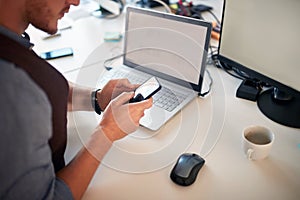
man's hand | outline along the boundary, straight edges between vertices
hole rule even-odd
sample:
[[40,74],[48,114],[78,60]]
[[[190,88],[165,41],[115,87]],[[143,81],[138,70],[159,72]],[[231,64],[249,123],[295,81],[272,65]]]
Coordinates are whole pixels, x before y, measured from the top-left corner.
[[120,95],[121,93],[126,92],[130,92],[134,90],[138,87],[138,85],[134,85],[129,82],[128,79],[118,79],[114,80],[111,80],[104,86],[102,90],[100,90],[97,94],[98,103],[101,109],[102,110],[103,110],[107,107],[111,100]]
[[103,114],[103,117],[100,123],[98,128],[100,128],[108,138],[112,142],[116,140],[120,139],[124,137],[128,134],[133,132],[139,127],[139,123],[140,119],[144,116],[144,111],[152,106],[152,98],[147,100],[136,103],[127,103],[134,95],[133,91],[129,93],[125,92],[120,95],[113,100],[112,100]]

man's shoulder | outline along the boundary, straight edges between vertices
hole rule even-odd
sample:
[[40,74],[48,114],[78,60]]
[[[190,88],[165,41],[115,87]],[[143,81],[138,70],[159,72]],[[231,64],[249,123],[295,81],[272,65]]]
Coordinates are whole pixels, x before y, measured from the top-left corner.
[[9,87],[9,89],[11,89],[16,86],[16,89],[26,87],[30,89],[37,90],[37,92],[41,91],[41,89],[35,83],[26,71],[25,72],[22,68],[18,67],[13,63],[6,60],[0,58],[0,66],[1,70],[0,77],[0,87],[3,89]]
[[38,109],[46,114],[50,112],[51,108],[49,101],[45,93],[31,78],[23,69],[16,66],[15,64],[2,59],[0,59],[0,65],[1,69],[0,78],[0,89],[1,93],[0,98],[0,105],[2,113],[6,111],[10,112],[12,105],[16,111],[28,111],[28,115],[34,114],[32,109]]
[[13,63],[8,61],[1,58],[0,59],[0,68],[1,66],[0,81],[3,83],[0,85],[5,86],[6,84],[3,85],[4,80],[6,83],[8,80],[10,84],[15,76],[15,78],[22,78],[24,75],[22,71],[23,71],[16,67],[17,66]]

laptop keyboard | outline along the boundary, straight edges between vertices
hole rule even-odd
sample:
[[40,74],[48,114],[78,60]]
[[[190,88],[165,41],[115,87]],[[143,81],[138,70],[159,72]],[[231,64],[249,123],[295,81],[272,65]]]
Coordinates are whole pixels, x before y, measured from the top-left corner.
[[146,74],[138,73],[139,72],[130,73],[126,71],[118,70],[116,70],[113,74],[111,78],[112,79],[117,79],[126,78],[131,82],[129,83],[136,84],[140,84],[144,82],[150,78],[151,77]]
[[177,106],[185,100],[187,96],[187,94],[182,94],[177,92],[176,94],[171,90],[165,87],[162,87],[160,91],[153,96],[153,100],[154,104],[155,105],[164,109],[170,112],[174,110]]
[[[181,103],[187,98],[188,94],[185,94],[171,90],[168,88],[164,86],[162,86],[161,90],[154,95],[153,97],[153,101],[154,105],[155,105],[166,110],[170,112],[174,110]],[[116,70],[110,77],[110,79],[115,79],[126,78],[133,84],[140,84],[151,78],[151,76],[143,73],[137,72],[130,72],[120,70]]]

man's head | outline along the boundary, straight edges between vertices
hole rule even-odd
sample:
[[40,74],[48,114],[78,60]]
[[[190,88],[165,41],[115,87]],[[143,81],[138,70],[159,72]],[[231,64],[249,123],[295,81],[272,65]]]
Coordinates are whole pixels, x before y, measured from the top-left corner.
[[0,0],[0,25],[1,25],[19,34],[22,34],[30,23],[37,28],[49,33],[54,34],[57,30],[57,21],[64,16],[65,13],[68,12],[71,5],[78,5],[81,0],[20,0],[16,1],[8,0]]
[[27,22],[31,24],[37,28],[42,30],[51,34],[55,33],[57,30],[57,21],[63,17],[65,13],[69,11],[71,5],[78,5],[80,1],[81,0],[26,0],[25,9],[26,7],[25,17],[26,15]]

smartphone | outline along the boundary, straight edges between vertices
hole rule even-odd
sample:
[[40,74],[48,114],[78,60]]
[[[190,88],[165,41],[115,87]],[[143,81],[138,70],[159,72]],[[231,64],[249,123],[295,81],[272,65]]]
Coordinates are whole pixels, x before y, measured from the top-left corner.
[[73,55],[73,51],[72,48],[61,48],[63,49],[58,49],[51,51],[42,53],[40,56],[42,58],[48,60],[58,58],[69,56]]
[[149,79],[137,88],[135,91],[134,97],[129,101],[130,103],[137,102],[148,99],[156,93],[161,89],[161,86],[156,77],[153,77]]

